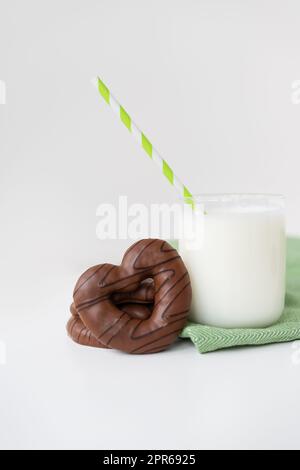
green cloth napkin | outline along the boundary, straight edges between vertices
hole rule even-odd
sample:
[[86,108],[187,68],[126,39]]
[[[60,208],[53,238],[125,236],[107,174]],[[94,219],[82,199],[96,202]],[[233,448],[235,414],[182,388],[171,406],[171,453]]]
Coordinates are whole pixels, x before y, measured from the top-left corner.
[[291,341],[300,339],[300,239],[290,238],[287,242],[287,289],[284,312],[279,322],[267,328],[249,329],[245,328],[241,329],[229,329],[212,327],[194,323],[188,323],[181,333],[180,338],[190,338],[200,353],[204,353],[226,348],[237,346],[258,345],[274,343]]

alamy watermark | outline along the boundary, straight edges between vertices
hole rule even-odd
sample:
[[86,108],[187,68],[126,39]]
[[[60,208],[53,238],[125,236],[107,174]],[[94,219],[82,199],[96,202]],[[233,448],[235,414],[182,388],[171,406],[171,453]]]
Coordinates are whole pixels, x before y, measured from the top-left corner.
[[6,85],[4,81],[2,80],[0,80],[0,104],[5,104],[6,102]]
[[292,104],[299,105],[300,103],[300,80],[294,80],[291,85],[291,100]]
[[[4,341],[0,340],[0,366],[6,364],[7,357],[6,348],[6,344]],[[4,81],[2,80],[0,80],[0,104],[5,104],[6,102],[6,85]]]
[[189,249],[197,248],[203,228],[203,217],[205,217],[205,212],[200,206],[193,209],[187,204],[180,203],[168,204],[154,204],[146,205],[142,203],[137,203],[129,204],[127,196],[119,196],[117,203],[103,203],[98,206],[96,213],[98,219],[96,231],[97,238],[102,240],[109,239],[124,239],[137,240],[143,238],[180,239],[184,238],[189,244]]
[[292,345],[293,351],[291,355],[291,360],[293,365],[298,366],[300,365],[300,341],[296,341],[292,343]]
[[0,340],[0,366],[3,365],[5,365],[7,360],[6,344],[5,342]]

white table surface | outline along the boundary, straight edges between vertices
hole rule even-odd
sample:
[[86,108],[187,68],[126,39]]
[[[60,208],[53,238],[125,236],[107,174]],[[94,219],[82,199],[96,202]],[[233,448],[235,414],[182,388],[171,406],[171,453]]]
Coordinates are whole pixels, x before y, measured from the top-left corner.
[[74,273],[63,277],[23,278],[26,289],[20,285],[20,297],[6,290],[5,300],[8,308],[2,307],[0,339],[5,342],[7,351],[6,364],[0,366],[0,448],[105,449],[146,449],[283,448],[299,448],[300,420],[300,355],[291,343],[251,348],[242,348],[200,355],[189,340],[183,340],[164,353],[145,356],[131,356],[119,352],[88,348],[77,345],[66,336],[65,329]]

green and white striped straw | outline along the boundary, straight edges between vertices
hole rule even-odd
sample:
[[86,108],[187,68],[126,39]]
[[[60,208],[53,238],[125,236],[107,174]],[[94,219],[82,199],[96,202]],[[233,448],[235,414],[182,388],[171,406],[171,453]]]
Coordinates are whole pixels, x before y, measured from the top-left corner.
[[180,181],[166,161],[159,154],[150,141],[134,122],[130,116],[114,97],[108,88],[99,77],[92,80],[93,84],[97,87],[100,94],[107,104],[111,107],[114,112],[144,150],[151,159],[157,164],[161,171],[167,179],[179,192],[184,199],[186,203],[191,205],[194,210],[195,202],[193,196],[184,184]]

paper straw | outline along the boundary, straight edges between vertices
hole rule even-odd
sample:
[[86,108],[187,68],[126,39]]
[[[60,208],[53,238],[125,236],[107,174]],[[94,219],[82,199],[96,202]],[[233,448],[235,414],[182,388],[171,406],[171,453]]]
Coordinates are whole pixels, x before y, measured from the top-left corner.
[[151,159],[156,163],[160,170],[167,179],[178,191],[186,203],[191,205],[193,209],[195,205],[194,198],[185,185],[181,182],[167,162],[159,154],[150,141],[134,122],[130,116],[114,97],[108,88],[99,77],[92,80],[92,83],[97,87],[100,94],[105,101],[119,118],[120,120]]

